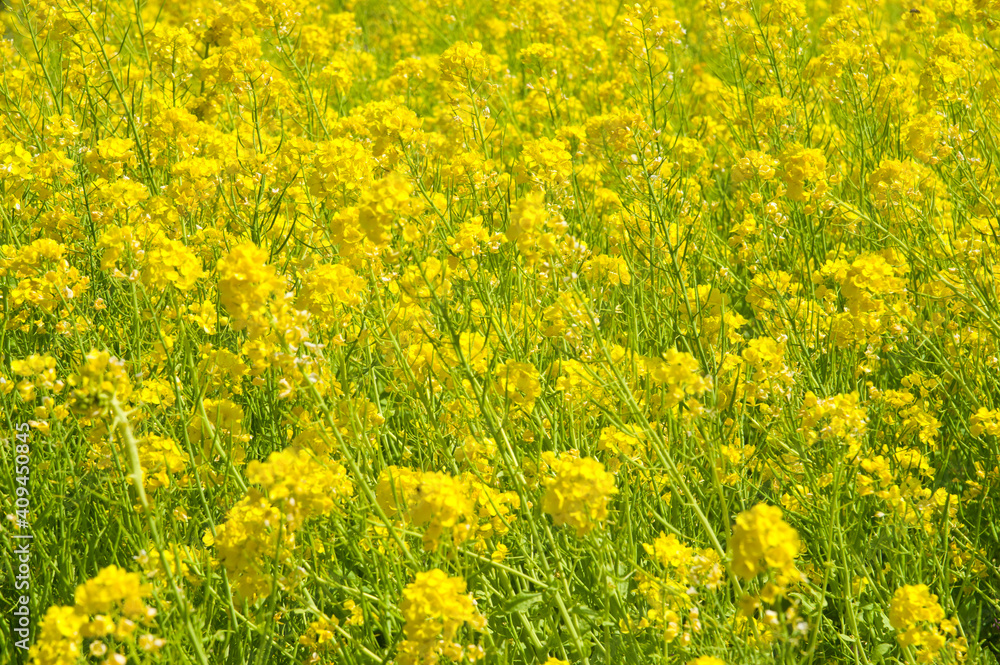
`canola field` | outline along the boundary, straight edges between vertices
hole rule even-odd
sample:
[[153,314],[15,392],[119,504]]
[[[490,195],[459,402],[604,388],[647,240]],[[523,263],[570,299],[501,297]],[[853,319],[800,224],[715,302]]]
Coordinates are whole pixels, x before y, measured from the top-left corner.
[[35,665],[642,664],[680,665],[994,663],[1000,650],[1000,2],[981,0],[9,0],[1,4],[0,95],[0,661]]

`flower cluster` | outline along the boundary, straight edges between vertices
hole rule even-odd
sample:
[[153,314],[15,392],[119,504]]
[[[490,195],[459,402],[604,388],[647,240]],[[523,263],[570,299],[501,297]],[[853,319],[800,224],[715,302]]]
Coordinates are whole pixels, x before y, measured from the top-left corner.
[[101,570],[96,576],[76,588],[74,606],[50,606],[41,621],[38,638],[32,646],[29,654],[33,665],[67,665],[77,662],[84,654],[84,645],[87,644],[86,652],[93,656],[107,656],[106,663],[125,662],[125,657],[117,648],[127,649],[133,644],[146,653],[158,651],[166,644],[164,640],[150,633],[137,634],[143,628],[152,624],[157,611],[145,602],[151,591],[138,574],[127,572],[113,565]]
[[443,657],[455,660],[466,658],[475,661],[481,652],[480,648],[474,645],[464,646],[455,642],[459,629],[465,624],[476,630],[485,630],[486,618],[476,610],[476,601],[467,593],[465,579],[450,576],[438,569],[416,574],[416,579],[403,590],[400,610],[405,622],[404,629],[405,639],[401,644],[396,658],[401,665],[434,665]]
[[[818,663],[951,662],[997,637],[980,604],[1000,593],[991,562],[1000,547],[998,371],[1000,367],[1000,78],[1000,0],[928,0],[918,3],[799,0],[390,0],[134,0],[0,0],[0,393],[3,514],[34,560],[61,564],[30,580],[39,662],[145,663],[239,659],[339,662],[575,662],[754,663],[800,655]],[[166,617],[157,631],[138,630],[147,604]]]
[[132,394],[133,386],[123,361],[110,355],[107,351],[93,351],[87,354],[86,358],[78,373],[69,378],[68,384],[71,389],[71,403],[74,411],[89,416],[96,416],[106,411],[111,400],[116,399],[125,403]]
[[762,573],[773,572],[779,584],[797,580],[800,575],[795,566],[795,560],[800,551],[801,542],[795,529],[783,520],[781,508],[764,504],[759,504],[749,510],[741,513],[736,517],[731,540],[733,572],[745,579],[750,579]]
[[558,456],[547,453],[542,456],[555,475],[545,480],[546,491],[543,498],[543,510],[552,516],[556,525],[566,525],[574,528],[578,536],[583,536],[598,527],[608,516],[608,501],[617,491],[614,476],[605,470],[604,465],[592,458],[581,458],[572,455]]
[[967,649],[964,637],[958,637],[958,622],[947,619],[936,595],[930,593],[929,588],[924,584],[900,586],[895,592],[890,603],[889,618],[892,627],[899,631],[897,638],[900,644],[905,647],[914,647],[919,662],[931,662],[938,658],[941,651],[947,648],[960,659]]
[[246,466],[246,476],[249,481],[262,487],[271,503],[285,512],[289,529],[295,529],[309,518],[330,513],[338,503],[342,503],[352,495],[354,489],[345,469],[342,465],[332,460],[317,459],[308,451],[300,449],[288,449],[270,454],[266,462],[253,461]]
[[[439,546],[443,535],[448,534],[456,545],[473,538],[482,538],[496,534],[501,535],[507,532],[510,524],[517,516],[512,511],[520,506],[519,496],[512,492],[500,492],[481,482],[472,473],[455,477],[439,472],[421,472],[406,468],[388,467],[381,474],[375,490],[378,503],[389,516],[401,518],[405,522],[424,527],[423,544],[426,549],[433,550]],[[463,454],[471,454],[471,450],[466,449]]]

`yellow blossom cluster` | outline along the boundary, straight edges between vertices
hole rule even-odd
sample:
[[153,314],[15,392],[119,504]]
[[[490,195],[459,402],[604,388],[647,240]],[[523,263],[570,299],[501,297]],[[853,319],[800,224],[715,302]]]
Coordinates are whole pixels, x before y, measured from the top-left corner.
[[773,572],[780,583],[796,580],[799,574],[795,566],[795,560],[801,548],[801,542],[795,529],[785,522],[780,508],[764,504],[759,504],[751,509],[740,513],[736,518],[731,540],[733,572],[745,579],[750,579],[761,573]]
[[112,565],[103,569],[94,577],[76,588],[74,606],[50,606],[40,622],[38,638],[29,651],[32,662],[41,665],[71,665],[77,663],[85,653],[98,656],[110,654],[105,662],[113,663],[126,660],[118,648],[124,651],[128,644],[137,644],[141,650],[148,653],[160,650],[165,644],[164,640],[149,633],[137,634],[152,624],[157,612],[144,601],[151,593],[150,587],[142,583],[140,576]]
[[958,637],[958,625],[956,621],[947,619],[944,611],[938,601],[938,597],[930,592],[926,584],[900,586],[894,593],[889,607],[889,619],[892,627],[899,631],[897,638],[902,646],[914,647],[919,662],[933,662],[939,657],[942,650],[946,648],[961,660],[967,649],[964,637]]
[[10,536],[12,577],[18,646],[38,663],[391,662],[754,664],[777,660],[840,664],[985,661],[1000,638],[996,612],[1000,463],[1000,58],[1000,0],[863,3],[850,0],[319,0],[0,0],[0,512]]
[[614,476],[606,471],[603,464],[592,458],[582,458],[572,455],[558,456],[547,453],[542,456],[555,475],[545,480],[546,491],[543,498],[543,510],[552,516],[556,525],[566,525],[574,528],[578,536],[584,535],[598,527],[608,518],[608,500],[617,492]]
[[467,623],[474,630],[485,630],[487,623],[486,618],[476,608],[476,601],[466,591],[466,582],[460,578],[450,577],[438,568],[429,571],[418,573],[413,581],[404,589],[400,610],[405,621],[404,629],[405,639],[401,644],[397,659],[402,665],[435,665],[442,657],[454,660],[465,658],[473,661],[477,660],[482,648],[475,645],[463,646],[455,641],[459,629]]

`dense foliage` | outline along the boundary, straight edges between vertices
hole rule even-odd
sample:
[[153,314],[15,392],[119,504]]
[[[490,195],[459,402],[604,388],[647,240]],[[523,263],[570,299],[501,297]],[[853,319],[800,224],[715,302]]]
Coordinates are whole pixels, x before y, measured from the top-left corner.
[[31,534],[31,654],[3,622],[0,649],[38,665],[153,663],[440,663],[753,665],[759,663],[992,663],[1000,641],[1000,469],[1000,146],[1000,4],[995,0],[644,0],[640,2],[553,0],[19,0],[7,5],[0,51],[0,482],[4,523],[0,611],[10,617],[20,597],[16,551]]

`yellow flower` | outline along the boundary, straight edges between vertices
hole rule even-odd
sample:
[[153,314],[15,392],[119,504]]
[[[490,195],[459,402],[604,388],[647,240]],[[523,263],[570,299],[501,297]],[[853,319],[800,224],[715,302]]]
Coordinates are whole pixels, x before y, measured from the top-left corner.
[[147,265],[142,274],[143,281],[149,288],[158,290],[173,287],[181,291],[187,291],[193,288],[196,282],[205,275],[201,262],[196,255],[181,242],[167,239],[163,239],[158,242],[155,247],[146,254]]
[[274,268],[267,263],[268,253],[255,245],[248,243],[235,246],[225,257],[219,260],[216,267],[219,276],[218,289],[221,302],[232,318],[234,327],[238,330],[246,328],[251,318],[258,316],[273,298],[284,294],[286,283],[284,278],[276,274]]
[[273,580],[268,572],[268,564],[276,559],[283,560],[294,542],[291,530],[283,525],[285,520],[281,511],[253,489],[230,510],[224,523],[217,527],[215,537],[206,532],[203,540],[207,546],[214,546],[220,562],[227,570],[230,581],[239,594],[252,600],[258,596],[270,594]]
[[476,602],[466,591],[466,581],[459,577],[450,577],[438,568],[430,571],[417,573],[415,580],[404,589],[400,610],[405,621],[404,628],[405,639],[398,650],[397,661],[402,665],[434,664],[442,652],[450,652],[458,657],[452,660],[461,660],[463,649],[454,640],[460,627],[467,623],[476,630],[483,630],[486,626],[486,618],[476,610]]
[[86,624],[88,617],[77,612],[74,607],[50,606],[40,622],[38,638],[29,650],[32,665],[76,665],[83,654],[81,628]]
[[800,430],[805,433],[808,442],[824,441],[838,441],[846,443],[851,451],[858,445],[867,430],[868,417],[866,409],[859,405],[860,398],[857,392],[820,398],[808,390],[804,397],[802,407],[799,412]]
[[572,157],[562,141],[543,138],[527,142],[524,146],[521,155],[521,159],[516,168],[519,183],[529,182],[531,178],[535,178],[539,183],[553,185],[565,185],[572,173]]
[[807,148],[796,144],[787,148],[781,155],[782,171],[781,177],[787,188],[787,196],[790,200],[803,202],[812,200],[821,196],[827,191],[828,187],[826,180],[826,159],[821,149]]
[[400,215],[410,211],[412,204],[409,198],[413,188],[409,180],[397,173],[390,174],[373,182],[366,191],[361,205],[358,211],[358,225],[370,242],[379,245],[388,244],[392,237],[393,221]]
[[302,449],[288,449],[272,453],[265,462],[253,461],[246,466],[246,477],[248,481],[262,486],[272,504],[284,510],[289,522],[289,528],[296,528],[309,518],[329,513],[353,493],[353,485],[347,476],[347,470],[340,464],[330,459],[315,458],[310,452]]
[[923,622],[938,623],[945,619],[944,611],[938,603],[938,597],[930,592],[926,584],[902,586],[894,594],[890,606],[889,618],[892,626],[898,630],[905,630],[918,623]]
[[[244,433],[243,424],[244,413],[239,405],[228,399],[204,399],[203,404],[208,423],[201,416],[199,410],[195,409],[188,422],[187,431],[191,443],[201,447],[202,454],[208,459],[214,459],[219,456],[214,444],[217,436],[225,451],[236,461],[242,460],[245,454],[243,444],[250,440],[250,436]],[[229,437],[231,437],[234,446],[229,447]]]
[[315,649],[324,650],[335,648],[337,646],[335,629],[339,624],[339,620],[335,617],[325,615],[319,619],[310,623],[306,633],[299,637],[298,644]]
[[557,238],[566,228],[566,222],[561,216],[548,210],[544,203],[544,194],[536,192],[525,197],[519,198],[511,210],[509,226],[505,232],[508,239],[515,244],[528,265],[535,265],[541,258],[553,254]]
[[598,450],[609,452],[606,458],[607,467],[613,472],[617,472],[621,465],[623,457],[634,463],[640,463],[647,460],[647,446],[644,433],[636,431],[634,435],[620,430],[613,426],[602,428],[598,444]]
[[930,592],[926,584],[904,586],[897,589],[891,601],[889,611],[890,624],[899,632],[897,638],[901,646],[915,646],[918,662],[930,662],[936,659],[941,651],[946,648],[960,661],[967,648],[965,637],[954,639],[957,633],[955,622],[946,618],[945,612],[938,602],[938,597]]
[[642,361],[643,368],[654,384],[664,389],[664,406],[672,408],[688,397],[696,397],[706,392],[711,386],[710,379],[702,375],[699,363],[690,353],[679,351],[675,348],[666,350],[659,358],[647,358]]
[[147,616],[147,608],[143,599],[150,594],[150,587],[142,583],[141,576],[137,573],[130,573],[113,565],[103,569],[92,579],[77,587],[75,595],[75,608],[80,615],[107,615],[113,611],[118,612],[130,619],[140,619]]
[[531,363],[521,362],[511,360],[500,366],[494,372],[497,388],[501,398],[519,410],[527,414],[531,413],[537,400],[541,393],[541,386],[539,380],[540,375],[538,371]]
[[182,452],[177,442],[170,438],[163,437],[153,434],[147,434],[138,438],[137,443],[139,459],[144,475],[144,484],[147,490],[153,490],[170,485],[170,474],[175,474],[184,470],[188,464],[189,459],[187,454]]
[[307,309],[323,326],[343,325],[350,321],[351,315],[344,310],[360,305],[368,284],[353,271],[343,264],[320,265],[306,275],[298,292],[297,307]]
[[88,166],[91,173],[103,178],[110,180],[122,175],[125,166],[135,165],[136,160],[134,150],[135,144],[131,138],[109,137],[98,141],[94,149],[87,152],[84,157],[84,161]]
[[610,256],[601,254],[583,263],[582,274],[597,280],[605,280],[610,286],[627,285],[631,284],[631,276],[626,261],[620,256]]
[[449,531],[459,543],[471,534],[469,521],[475,515],[474,506],[467,484],[461,479],[437,472],[420,472],[392,466],[385,469],[380,476],[375,495],[380,505],[390,515],[398,514],[418,525],[427,527],[423,539],[425,548],[432,549],[437,547],[444,532]]
[[761,503],[753,508],[738,515],[731,540],[733,571],[742,578],[749,579],[762,572],[773,571],[785,578],[794,579],[798,577],[795,567],[795,560],[801,547],[798,533],[782,519],[782,512],[780,508]]
[[733,178],[736,183],[741,183],[758,177],[765,181],[772,180],[776,175],[779,162],[771,156],[763,152],[750,150],[746,152],[733,167]]
[[559,458],[549,453],[546,459],[555,473],[555,477],[545,480],[546,490],[543,500],[543,510],[552,516],[556,525],[567,525],[575,529],[578,536],[586,535],[608,517],[608,500],[617,492],[614,476],[605,470],[604,465],[592,458],[582,458],[567,456]]
[[134,390],[122,360],[111,356],[108,352],[93,350],[86,356],[86,360],[78,374],[69,378],[69,385],[73,389],[71,402],[74,410],[85,415],[94,416],[102,412],[112,398],[116,398],[121,402],[126,402]]
[[440,57],[440,68],[442,81],[450,81],[465,82],[470,80],[474,82],[481,81],[489,75],[489,70],[487,60],[482,51],[482,44],[478,42],[470,43],[457,43],[448,48]]

